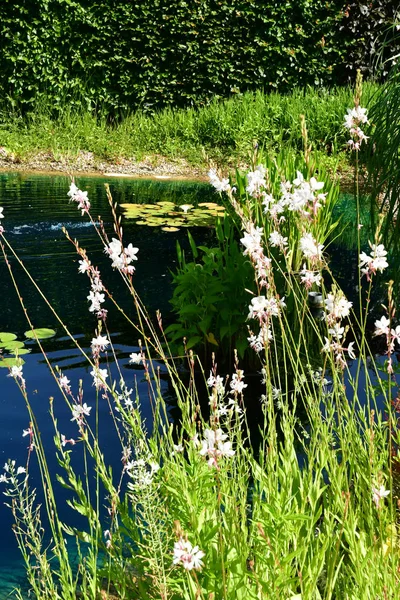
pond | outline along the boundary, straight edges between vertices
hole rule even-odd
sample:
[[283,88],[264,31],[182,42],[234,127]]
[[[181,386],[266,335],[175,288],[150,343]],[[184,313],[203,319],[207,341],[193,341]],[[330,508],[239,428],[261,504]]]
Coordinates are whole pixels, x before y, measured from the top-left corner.
[[[127,314],[133,314],[132,301],[117,273],[111,272],[109,259],[104,253],[94,228],[67,197],[70,181],[66,176],[43,176],[12,173],[0,175],[0,204],[4,209],[4,226],[8,240],[76,340],[88,351],[97,321],[88,310],[89,283],[87,277],[78,273],[78,257],[71,243],[66,240],[62,227],[86,249],[91,261],[99,267],[104,279]],[[156,227],[138,226],[133,220],[123,219],[124,240],[139,248],[134,284],[152,316],[157,309],[162,310],[164,324],[168,324],[171,292],[170,271],[176,266],[176,240],[185,248],[187,244],[186,228],[168,232]],[[208,184],[80,177],[75,181],[80,188],[88,191],[93,214],[102,218],[109,237],[113,234],[112,218],[103,183],[109,182],[114,200],[119,203],[141,203],[172,202],[177,205],[215,201],[216,195]],[[86,402],[90,405],[94,402],[95,392],[89,371],[80,354],[15,260],[9,258],[28,312],[35,326],[55,329],[56,337],[42,341],[52,366],[58,365],[76,390],[79,380],[83,381]],[[77,435],[70,412],[64,403],[35,342],[24,344],[32,353],[24,355],[24,373],[30,398],[38,420],[44,444],[49,450],[49,468],[54,472],[57,468],[53,448],[53,428],[49,414],[49,398],[54,395],[54,407],[60,426],[67,437]],[[18,465],[25,465],[28,444],[22,433],[29,425],[28,413],[18,388],[3,367],[0,371],[0,459],[2,466],[8,458],[16,459]],[[3,535],[0,549],[0,598],[6,598],[13,585],[24,585],[24,570],[11,527],[13,521],[10,510],[1,503],[0,508],[0,527]],[[138,350],[137,336],[120,313],[110,304],[108,322],[117,356],[128,382],[136,377],[140,392],[143,385],[141,367],[129,365],[129,354]],[[28,326],[3,258],[0,262],[1,297],[0,332],[14,332],[19,340],[24,340]],[[109,462],[120,469],[121,449],[116,443],[107,421],[109,415],[108,406],[99,404],[100,436]],[[196,240],[207,244],[212,235],[210,228],[196,228]],[[144,405],[144,416],[151,425],[151,408]],[[65,517],[70,519],[72,511],[64,507]],[[34,469],[31,473],[33,482],[37,476]]]
[[[133,302],[118,274],[111,271],[109,258],[104,254],[95,230],[67,198],[70,181],[67,176],[44,176],[14,173],[0,175],[0,206],[4,207],[4,225],[9,242],[81,347],[88,351],[97,321],[88,309],[89,282],[87,278],[78,272],[78,256],[62,230],[63,226],[85,248],[92,263],[98,266],[104,280],[127,314],[134,314]],[[158,308],[162,312],[164,326],[170,322],[171,271],[176,267],[176,241],[188,249],[186,230],[164,231],[159,227],[139,225],[121,215],[125,242],[140,248],[133,283],[152,316]],[[112,238],[113,224],[104,184],[109,183],[114,200],[119,203],[194,205],[215,202],[218,197],[209,185],[200,183],[78,177],[76,183],[82,189],[87,190],[92,206],[92,216],[103,219],[107,233]],[[34,326],[56,329],[55,337],[42,341],[50,363],[59,367],[76,390],[81,379],[85,391],[84,401],[91,406],[95,401],[95,393],[89,371],[79,351],[11,255],[10,262],[27,309]],[[53,448],[53,427],[49,414],[49,398],[54,396],[54,407],[61,431],[68,437],[76,436],[76,427],[55,383],[49,375],[48,367],[35,342],[26,341],[25,346],[32,351],[25,356],[24,374],[33,408],[37,416],[44,445],[48,450],[49,468],[52,473],[58,470]],[[15,459],[18,465],[25,465],[28,443],[21,433],[29,426],[28,414],[19,390],[5,369],[0,369],[0,460]],[[128,382],[136,381],[142,398],[146,397],[147,386],[140,366],[129,364],[129,354],[138,351],[137,336],[120,312],[108,303],[108,324],[121,368]],[[11,527],[13,520],[9,509],[0,504],[0,524],[3,542],[0,548],[0,600],[6,597],[15,585],[25,586],[25,572]],[[4,261],[0,259],[1,298],[0,332],[13,332],[24,342],[28,325]],[[348,274],[356,272],[357,254],[350,242],[347,246],[330,246],[328,250],[334,271],[348,298],[355,298],[356,278]],[[108,405],[99,403],[99,436],[108,462],[119,469],[121,464],[121,448],[109,423]],[[214,245],[213,231],[208,227],[197,227],[195,231],[196,244]],[[62,502],[59,515],[70,523],[75,514]],[[143,414],[151,428],[151,408],[144,403]],[[32,482],[40,483],[34,467],[31,471]],[[384,290],[377,293],[377,300],[384,301]],[[118,378],[115,366],[111,364],[112,375]],[[168,395],[168,383],[163,380],[164,392]]]

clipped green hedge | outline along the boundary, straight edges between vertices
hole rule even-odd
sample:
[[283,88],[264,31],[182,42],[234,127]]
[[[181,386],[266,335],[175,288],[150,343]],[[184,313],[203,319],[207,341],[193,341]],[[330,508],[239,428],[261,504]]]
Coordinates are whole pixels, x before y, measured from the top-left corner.
[[138,108],[152,110],[169,105],[183,106],[205,104],[214,96],[224,97],[247,90],[257,89],[287,91],[299,86],[341,83],[347,58],[359,43],[352,33],[348,35],[351,20],[343,0],[123,0],[0,0],[0,97],[25,110],[42,98],[49,100],[55,108],[69,102],[83,103],[91,108],[101,105],[114,114]]

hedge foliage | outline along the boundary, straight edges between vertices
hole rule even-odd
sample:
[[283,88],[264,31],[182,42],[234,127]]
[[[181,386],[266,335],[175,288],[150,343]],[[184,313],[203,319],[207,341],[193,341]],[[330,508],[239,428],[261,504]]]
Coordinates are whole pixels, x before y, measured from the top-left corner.
[[[363,43],[363,29],[371,27],[359,18],[361,2],[345,4],[342,0],[0,0],[0,97],[25,110],[42,98],[50,101],[55,108],[73,102],[83,102],[91,108],[101,105],[114,114],[138,108],[149,110],[171,105],[177,106],[202,105],[215,96],[224,97],[247,90],[257,89],[287,91],[299,86],[341,84],[347,77],[345,66],[350,56],[364,65],[370,64],[370,45]],[[384,17],[379,24],[375,18],[373,36],[393,20],[392,2],[373,0],[370,5],[384,5]]]

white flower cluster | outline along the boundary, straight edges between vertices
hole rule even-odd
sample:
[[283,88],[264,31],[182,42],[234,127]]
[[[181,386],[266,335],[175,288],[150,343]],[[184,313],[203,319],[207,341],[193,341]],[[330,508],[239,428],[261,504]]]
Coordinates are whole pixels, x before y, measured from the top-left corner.
[[312,176],[309,181],[305,180],[301,172],[297,171],[296,177],[293,182],[287,181],[282,183],[280,188],[281,192],[281,196],[277,202],[271,195],[264,193],[264,198],[263,202],[265,214],[269,214],[275,222],[285,220],[284,216],[278,217],[284,213],[286,209],[291,212],[298,212],[307,219],[315,217],[318,211],[326,200],[326,194],[321,192],[324,186],[324,182],[320,182]]
[[207,383],[208,387],[213,388],[217,394],[218,395],[224,395],[225,391],[225,386],[223,377],[220,376],[215,374],[211,371],[210,370],[210,375],[208,379],[207,378]]
[[217,174],[217,173],[214,168],[209,170],[208,175],[211,184],[215,189],[218,193],[230,191],[228,190],[232,189],[230,188],[229,179],[225,178],[220,179]]
[[351,139],[347,143],[351,150],[359,150],[363,141],[366,141],[368,139],[360,127],[361,124],[368,124],[367,109],[357,106],[352,109],[347,109],[347,113],[344,118],[345,118],[344,126],[350,131]]
[[261,328],[257,336],[256,336],[251,332],[251,336],[247,338],[250,346],[254,351],[258,353],[265,349],[273,338],[273,335],[270,326],[264,324]]
[[305,233],[301,238],[299,242],[299,246],[302,253],[304,257],[314,263],[322,260],[322,251],[324,246],[318,243],[313,237],[311,233]]
[[218,467],[218,460],[222,457],[233,457],[236,452],[232,449],[230,441],[224,441],[228,438],[227,434],[223,433],[222,429],[219,428],[215,430],[205,429],[204,434],[204,439],[201,444],[200,455],[204,456],[208,458],[208,465],[211,467]]
[[370,276],[374,274],[378,271],[383,272],[384,269],[388,267],[388,263],[386,258],[387,254],[383,244],[373,244],[369,243],[371,250],[371,255],[367,255],[364,251],[359,256],[360,261],[359,266],[363,275],[366,275],[368,281],[370,280]]
[[247,172],[247,178],[248,184],[246,190],[251,197],[258,198],[264,196],[265,192],[263,191],[267,184],[265,178],[266,170],[263,165],[258,164],[254,171]]
[[90,373],[93,378],[93,384],[96,388],[96,390],[104,389],[105,390],[107,389],[107,385],[105,382],[108,376],[108,374],[107,369],[102,369],[96,366],[93,369]]
[[236,373],[233,374],[232,377],[230,384],[231,391],[230,393],[235,395],[244,393],[243,392],[243,391],[247,386],[248,385],[244,383],[244,374],[243,370],[237,369]]
[[21,474],[26,474],[26,468],[21,466],[16,468],[16,460],[9,460],[5,464],[3,468],[6,473],[0,475],[0,483],[12,483],[16,486],[18,483],[16,477]]
[[349,343],[347,348],[342,347],[345,341],[346,333],[345,328],[341,326],[341,319],[346,318],[350,313],[350,309],[352,306],[352,302],[347,301],[342,291],[334,289],[332,294],[330,292],[325,300],[326,311],[326,319],[328,326],[328,333],[332,338],[325,337],[325,343],[322,349],[323,352],[333,352],[336,364],[342,369],[346,366],[346,362],[344,358],[344,352],[348,353],[349,358],[354,359],[356,358],[354,351],[354,342]]
[[[134,402],[131,397],[133,393],[133,389],[128,389],[124,380],[122,378],[120,381],[121,392],[116,392],[116,397],[119,404],[124,406],[125,410],[132,411],[134,407]],[[120,411],[117,405],[116,409],[119,413]]]
[[71,200],[76,202],[78,205],[78,209],[81,210],[81,214],[89,213],[90,209],[90,203],[88,199],[88,191],[83,192],[76,186],[73,181],[70,186],[69,192],[67,194]]
[[262,244],[263,228],[257,227],[250,223],[248,223],[246,229],[244,236],[240,241],[245,248],[243,255],[248,255],[253,264],[260,287],[267,287],[267,276],[271,267],[271,260],[265,256]]
[[139,459],[134,461],[128,461],[125,466],[125,469],[128,475],[133,481],[128,483],[128,487],[132,492],[138,487],[140,488],[148,486],[152,484],[155,473],[159,472],[160,466],[156,463],[151,461],[147,462],[143,459]]
[[25,380],[23,376],[23,370],[22,365],[20,366],[13,365],[10,370],[10,372],[8,376],[15,378],[14,379],[19,381],[22,388],[25,388]]
[[72,417],[71,421],[75,421],[79,424],[77,425],[82,425],[84,420],[84,416],[90,416],[90,412],[92,407],[87,406],[87,405],[88,404],[84,403],[82,404],[74,404],[72,407],[72,413],[73,419]]
[[106,336],[98,335],[97,337],[92,339],[91,344],[92,355],[95,360],[99,357],[100,352],[102,352],[106,350],[110,343],[107,337]]
[[300,272],[300,276],[301,283],[303,283],[306,289],[306,290],[310,290],[314,285],[321,286],[322,278],[320,274],[314,271],[308,270],[306,264],[303,264],[303,268]]
[[120,240],[113,238],[111,243],[105,248],[105,252],[109,255],[112,262],[112,267],[117,269],[127,274],[132,275],[135,270],[134,266],[131,264],[133,260],[138,260],[136,255],[139,249],[132,246],[131,242],[127,248],[123,248],[123,246]]
[[390,328],[390,319],[384,316],[379,320],[375,320],[375,330],[374,335],[376,336],[385,335],[387,343],[387,350],[386,354],[389,356],[388,363],[388,372],[393,374],[392,360],[391,355],[395,349],[395,342],[400,345],[400,325],[398,325],[394,328]]
[[200,550],[198,546],[193,547],[191,543],[187,540],[181,537],[174,545],[173,560],[173,565],[182,565],[185,569],[189,571],[193,569],[200,570],[203,566],[202,558],[205,556],[204,552]]
[[88,311],[96,313],[97,319],[105,319],[107,314],[107,310],[102,308],[101,306],[105,301],[104,287],[102,283],[99,270],[91,266],[89,261],[85,257],[84,261],[80,261],[79,273],[87,273],[90,279],[91,285],[91,290],[86,298],[91,304]]
[[260,325],[264,323],[269,324],[271,317],[275,316],[275,317],[279,316],[281,308],[285,307],[285,298],[279,299],[279,300],[274,297],[268,298],[264,296],[260,296],[252,298],[249,308],[249,312],[248,319],[253,318],[259,320]]

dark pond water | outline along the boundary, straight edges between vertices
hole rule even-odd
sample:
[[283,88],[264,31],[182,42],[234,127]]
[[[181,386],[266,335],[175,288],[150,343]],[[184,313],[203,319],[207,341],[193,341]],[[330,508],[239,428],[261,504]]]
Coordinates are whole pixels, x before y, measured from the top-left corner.
[[[134,314],[132,302],[117,274],[112,272],[109,259],[104,253],[94,229],[67,198],[70,180],[64,176],[49,177],[18,174],[0,174],[0,204],[4,209],[4,225],[8,240],[71,332],[83,348],[88,349],[96,326],[96,319],[88,310],[89,283],[87,277],[78,273],[78,257],[61,230],[63,226],[86,249],[91,261],[99,267],[104,281],[127,314]],[[176,240],[185,247],[187,240],[186,229],[181,229],[178,233],[164,232],[158,228],[139,226],[128,220],[123,222],[125,241],[139,248],[135,277],[135,284],[151,315],[160,308],[165,324],[169,319],[170,273],[176,263]],[[58,365],[76,390],[79,380],[83,380],[87,405],[94,405],[95,393],[89,371],[80,354],[14,259],[9,258],[28,311],[35,327],[50,327],[56,330],[56,337],[43,342],[51,364]],[[52,442],[53,429],[49,414],[49,397],[54,395],[54,405],[60,428],[67,437],[76,436],[76,428],[43,359],[34,342],[29,343],[32,352],[24,356],[24,372],[30,397],[48,453],[50,471],[57,471]],[[27,443],[21,432],[28,427],[29,420],[24,401],[14,382],[3,367],[0,371],[0,470],[8,458],[15,459],[18,465],[26,464]],[[147,203],[166,200],[179,204],[216,201],[216,196],[207,184],[113,179],[108,181],[115,201]],[[14,585],[24,585],[24,570],[11,528],[12,522],[10,510],[0,503],[0,527],[2,534],[0,549],[0,599],[6,598]],[[127,382],[133,384],[135,377],[142,397],[147,397],[140,367],[129,366],[129,354],[137,350],[137,336],[120,313],[108,304],[109,314],[108,323],[121,367]],[[22,341],[28,326],[2,256],[0,262],[0,331],[14,332]],[[94,216],[100,215],[110,236],[113,232],[111,214],[104,188],[105,179],[78,177],[75,182],[81,189],[88,190]],[[101,444],[110,463],[120,468],[121,449],[110,426],[108,406],[99,403],[99,417]],[[196,242],[207,243],[213,233],[207,228],[196,228]],[[61,502],[61,516],[68,520],[73,516],[72,512]],[[151,411],[144,401],[143,415],[151,425]],[[31,473],[32,483],[40,484],[34,466]]]

